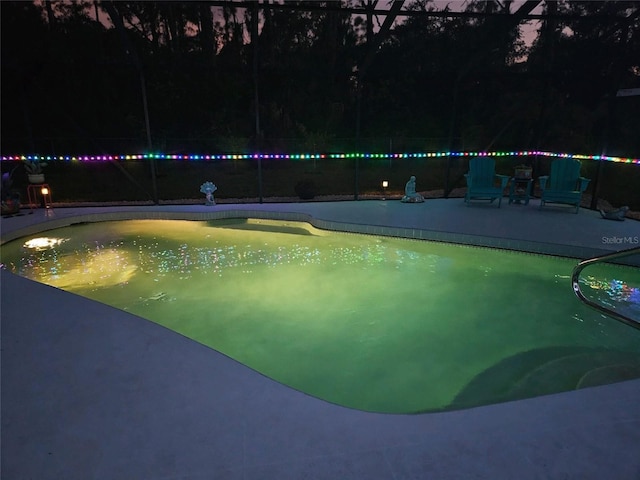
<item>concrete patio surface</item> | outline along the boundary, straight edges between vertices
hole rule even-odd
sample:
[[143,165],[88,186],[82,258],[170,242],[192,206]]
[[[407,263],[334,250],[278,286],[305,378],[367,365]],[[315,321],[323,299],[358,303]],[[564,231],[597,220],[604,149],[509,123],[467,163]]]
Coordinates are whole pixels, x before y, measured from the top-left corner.
[[[284,386],[207,347],[156,324],[102,304],[1,271],[1,479],[6,480],[77,480],[332,479],[394,480],[417,479],[593,479],[636,480],[640,478],[640,380],[452,412],[416,415],[391,415],[362,412],[330,404]],[[417,204],[383,201],[241,204],[128,207],[61,208],[1,220],[2,240],[88,218],[126,213],[157,218],[217,212],[280,212],[305,215],[318,220],[368,228],[403,229],[442,235],[444,241],[508,242],[514,248],[538,245],[579,258],[588,253],[603,253],[638,246],[633,239],[640,237],[640,221],[603,221],[597,212],[582,209],[577,215],[562,207],[538,209],[536,199],[529,205],[464,205],[461,199],[439,199]]]

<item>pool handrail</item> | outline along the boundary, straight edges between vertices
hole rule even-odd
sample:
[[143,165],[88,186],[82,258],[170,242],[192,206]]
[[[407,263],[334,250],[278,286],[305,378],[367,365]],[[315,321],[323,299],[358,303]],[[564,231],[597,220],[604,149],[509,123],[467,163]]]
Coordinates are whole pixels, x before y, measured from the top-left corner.
[[581,271],[588,266],[597,263],[605,262],[636,254],[640,254],[640,247],[634,247],[609,254],[584,260],[580,262],[574,267],[572,275],[572,287],[575,294],[580,300],[591,307],[632,327],[640,330],[640,321],[629,317],[604,306],[587,298],[580,289],[579,278]]

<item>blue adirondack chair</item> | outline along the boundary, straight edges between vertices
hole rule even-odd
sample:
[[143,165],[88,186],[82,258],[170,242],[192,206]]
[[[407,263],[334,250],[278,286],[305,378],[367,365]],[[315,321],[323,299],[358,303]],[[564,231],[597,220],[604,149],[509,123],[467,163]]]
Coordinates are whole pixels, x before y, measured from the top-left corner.
[[586,189],[591,180],[580,176],[581,163],[578,159],[563,158],[552,161],[550,175],[539,177],[541,193],[541,198],[540,209],[547,203],[555,203],[571,205],[575,205],[575,213],[578,213],[582,194]]
[[470,159],[469,164],[469,171],[465,176],[467,184],[467,192],[465,196],[465,202],[469,205],[472,199],[488,200],[492,202],[498,198],[498,209],[500,207],[503,194],[508,182],[509,177],[505,175],[500,175],[495,173],[495,160],[491,157],[483,156]]

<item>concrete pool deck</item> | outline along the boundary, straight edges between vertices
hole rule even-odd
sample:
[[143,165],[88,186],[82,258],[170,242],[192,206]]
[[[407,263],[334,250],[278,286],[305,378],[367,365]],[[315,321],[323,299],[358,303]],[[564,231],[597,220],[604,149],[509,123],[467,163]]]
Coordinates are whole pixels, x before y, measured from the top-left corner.
[[[23,479],[344,479],[631,479],[640,479],[640,380],[452,412],[418,415],[385,415],[350,410],[308,396],[273,381],[219,353],[149,321],[66,292],[1,271],[1,477],[6,480]],[[560,250],[579,258],[587,253],[615,251],[636,246],[632,240],[640,235],[640,221],[603,221],[597,212],[582,209],[577,215],[561,206],[538,210],[536,199],[529,205],[465,206],[461,199],[439,199],[417,204],[383,201],[242,204],[124,207],[62,208],[1,220],[3,242],[19,233],[82,220],[134,215],[161,218],[241,211],[250,215],[293,214],[379,233],[420,236],[427,232],[439,239],[519,248],[540,246],[550,253]]]

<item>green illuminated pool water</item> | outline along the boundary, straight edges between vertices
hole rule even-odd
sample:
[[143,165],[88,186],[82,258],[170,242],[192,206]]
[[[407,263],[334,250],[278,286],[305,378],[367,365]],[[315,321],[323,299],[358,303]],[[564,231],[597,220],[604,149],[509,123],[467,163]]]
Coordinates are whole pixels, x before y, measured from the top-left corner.
[[[80,224],[2,245],[3,267],[19,274],[125,310],[158,323],[224,353],[274,379],[319,398],[358,409],[385,412],[419,412],[470,407],[640,377],[640,332],[602,315],[579,302],[571,292],[570,276],[576,260],[457,245],[320,231],[304,223],[243,220],[203,222],[152,220]],[[585,293],[640,316],[640,271],[635,268],[599,264],[582,282]]]

